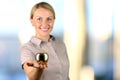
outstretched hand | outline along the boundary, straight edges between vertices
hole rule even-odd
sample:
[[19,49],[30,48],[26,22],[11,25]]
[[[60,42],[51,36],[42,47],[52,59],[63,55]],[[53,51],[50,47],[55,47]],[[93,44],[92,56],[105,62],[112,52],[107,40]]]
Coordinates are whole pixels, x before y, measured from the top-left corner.
[[40,61],[38,62],[33,62],[35,63],[27,62],[26,61],[26,65],[29,67],[32,67],[40,69],[44,69],[48,67],[46,62]]
[[30,80],[39,80],[42,74],[44,69],[47,68],[47,63],[40,61],[42,62],[30,61],[26,61],[23,66],[24,70],[27,75],[29,79]]

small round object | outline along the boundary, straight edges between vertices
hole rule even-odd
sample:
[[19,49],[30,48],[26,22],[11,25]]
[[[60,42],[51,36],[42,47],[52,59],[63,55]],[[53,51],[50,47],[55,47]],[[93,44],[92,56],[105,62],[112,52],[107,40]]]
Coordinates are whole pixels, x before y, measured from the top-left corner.
[[35,57],[36,61],[39,62],[41,61],[46,62],[48,61],[48,54],[46,53],[37,53]]

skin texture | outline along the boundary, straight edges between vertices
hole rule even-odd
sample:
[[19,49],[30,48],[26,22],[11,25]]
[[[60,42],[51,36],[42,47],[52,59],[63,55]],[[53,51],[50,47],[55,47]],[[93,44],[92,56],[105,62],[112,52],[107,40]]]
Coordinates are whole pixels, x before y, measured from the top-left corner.
[[[52,31],[54,23],[54,18],[53,14],[50,10],[43,8],[38,8],[34,13],[33,17],[34,18],[30,19],[32,25],[35,29],[36,34],[35,36],[40,39],[44,41],[49,41],[50,36],[50,32]],[[23,66],[24,70],[27,75],[29,79],[30,80],[39,80],[41,76],[44,69],[47,68],[47,63],[41,62],[42,63],[38,63],[35,61],[26,61]]]

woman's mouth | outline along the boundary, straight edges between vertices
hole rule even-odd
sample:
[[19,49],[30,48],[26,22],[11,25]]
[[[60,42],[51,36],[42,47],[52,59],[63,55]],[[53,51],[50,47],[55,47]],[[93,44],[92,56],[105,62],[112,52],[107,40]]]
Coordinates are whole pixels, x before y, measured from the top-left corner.
[[43,32],[47,32],[49,29],[50,28],[40,28]]

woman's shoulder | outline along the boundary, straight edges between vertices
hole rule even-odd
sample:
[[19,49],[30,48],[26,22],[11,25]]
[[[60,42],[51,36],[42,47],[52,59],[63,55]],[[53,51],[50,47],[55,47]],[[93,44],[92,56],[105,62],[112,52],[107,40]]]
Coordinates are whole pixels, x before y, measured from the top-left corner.
[[32,49],[33,45],[29,40],[28,42],[27,42],[22,45],[21,46],[22,49]]
[[65,47],[65,45],[64,41],[60,40],[57,40],[57,38],[54,42],[54,46],[63,47]]
[[58,40],[54,41],[58,44],[64,45],[65,44],[64,41]]

